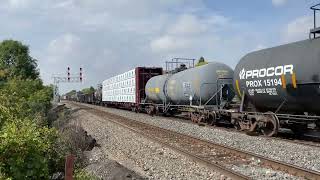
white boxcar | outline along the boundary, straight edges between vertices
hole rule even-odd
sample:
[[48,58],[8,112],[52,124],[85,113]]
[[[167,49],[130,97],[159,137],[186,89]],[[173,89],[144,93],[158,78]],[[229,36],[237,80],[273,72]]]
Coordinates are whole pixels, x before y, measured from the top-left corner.
[[102,101],[109,102],[124,102],[135,103],[136,101],[135,90],[136,92],[136,75],[135,68],[131,70],[126,72],[110,78],[104,81],[103,80],[102,95]]
[[154,76],[161,75],[162,73],[162,67],[136,67],[136,68],[103,81],[102,86],[102,104],[111,104],[122,107],[137,106],[146,98],[145,91],[145,86],[148,80]]

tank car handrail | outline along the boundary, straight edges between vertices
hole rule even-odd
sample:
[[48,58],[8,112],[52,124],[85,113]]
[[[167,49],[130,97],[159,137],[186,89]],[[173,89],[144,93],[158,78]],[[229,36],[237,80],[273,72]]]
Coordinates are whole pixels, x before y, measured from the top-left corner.
[[320,9],[319,9],[315,7],[320,6],[320,3],[317,4],[312,6],[311,5],[310,9],[315,10],[320,10]]
[[[203,105],[202,104],[202,97],[201,99],[202,95],[202,92],[201,94],[202,91],[201,92],[202,88],[204,85],[214,85],[218,83],[202,83],[200,86],[200,90],[199,88],[200,92],[199,97],[200,95],[199,102],[200,100],[199,106]],[[210,97],[209,101],[214,97],[215,97],[218,91],[214,94],[214,95]],[[208,101],[204,104],[205,105],[206,105]]]
[[316,8],[320,6],[320,2],[319,4],[314,5],[309,8],[312,10],[313,10],[314,22],[313,20],[314,26],[312,30],[311,28],[309,35],[309,39],[311,39],[311,35],[312,33],[314,37],[312,38],[316,38],[316,33],[317,35],[320,31],[318,27],[317,29],[316,22],[316,12],[320,10],[320,8]]
[[284,99],[280,105],[278,107],[275,112],[275,114],[278,113],[283,106],[287,101],[287,99]]
[[[202,92],[201,90],[204,84],[205,85],[211,84],[214,85],[219,85],[219,80],[233,80],[229,78],[218,78],[216,83],[202,83],[200,87],[200,102],[199,106],[202,106],[202,97],[201,99],[202,95],[201,92]],[[203,105],[204,106],[206,106],[213,98],[217,96],[219,92],[221,92],[223,88],[224,88],[227,83],[223,84],[220,85],[222,86],[218,89],[217,89],[216,93],[211,96]],[[220,102],[222,98],[223,97],[220,97]],[[219,95],[222,96],[222,93]],[[218,104],[218,99],[216,99],[217,101]]]
[[[220,91],[221,93],[222,88],[223,90],[224,85],[222,85],[214,95],[209,98],[210,99],[206,101],[203,105],[204,106],[208,104],[213,98],[217,96]],[[200,92],[200,107],[202,105],[201,102],[201,89]],[[213,83],[211,84],[215,84],[217,83]]]

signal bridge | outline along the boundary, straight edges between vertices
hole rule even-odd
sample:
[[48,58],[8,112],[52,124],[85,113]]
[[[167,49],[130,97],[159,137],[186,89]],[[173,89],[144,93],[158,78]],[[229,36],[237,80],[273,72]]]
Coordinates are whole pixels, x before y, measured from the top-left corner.
[[79,79],[82,77],[78,76],[74,76],[66,77],[55,75],[53,75],[53,77],[55,84],[60,83],[80,83],[83,81]]
[[53,101],[56,103],[60,101],[59,88],[59,84],[62,83],[82,83],[83,78],[82,75],[82,68],[80,68],[80,70],[79,74],[70,74],[70,67],[68,67],[67,70],[67,76],[66,76],[62,74],[54,74],[52,77],[54,82],[53,95]]

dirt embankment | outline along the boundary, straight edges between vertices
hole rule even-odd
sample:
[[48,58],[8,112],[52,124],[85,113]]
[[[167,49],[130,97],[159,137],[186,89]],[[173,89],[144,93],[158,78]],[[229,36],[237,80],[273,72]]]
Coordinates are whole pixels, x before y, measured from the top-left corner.
[[[111,180],[136,179],[146,179],[141,175],[127,168],[116,161],[107,153],[104,150],[105,147],[109,145],[104,141],[96,140],[100,138],[95,137],[95,134],[92,134],[84,124],[83,121],[90,121],[90,119],[84,119],[85,111],[82,109],[75,106],[70,105],[64,106],[64,105],[57,108],[53,114],[57,120],[52,123],[54,127],[58,128],[63,137],[63,142],[61,146],[65,145],[69,152],[76,156],[75,167],[77,169],[83,169],[89,173],[93,175],[94,178],[101,179]],[[108,135],[104,138],[108,141]]]

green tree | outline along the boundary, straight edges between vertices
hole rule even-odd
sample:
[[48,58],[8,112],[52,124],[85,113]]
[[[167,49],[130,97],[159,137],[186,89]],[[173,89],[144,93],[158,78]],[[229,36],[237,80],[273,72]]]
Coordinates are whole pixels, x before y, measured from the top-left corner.
[[209,63],[206,61],[205,61],[204,57],[200,57],[197,64],[195,65],[196,67],[201,66]]
[[60,138],[58,133],[55,128],[50,128],[47,118],[48,112],[51,107],[52,90],[52,86],[44,86],[40,78],[37,68],[36,60],[29,55],[29,48],[18,41],[8,40],[0,42],[0,179],[47,179],[49,175],[57,170],[63,168],[63,157],[65,153],[63,149],[56,148]]
[[44,120],[51,106],[50,102],[52,97],[52,88],[48,86],[43,86],[41,79],[32,80],[28,79],[24,80],[13,78],[15,79],[8,80],[0,89],[0,105],[4,106],[9,110],[10,114],[16,118],[21,118],[30,117],[36,121],[40,124],[46,125],[48,123]]
[[89,94],[94,93],[95,89],[91,86],[90,88],[85,88],[80,91],[85,94]]
[[10,40],[5,40],[0,43],[0,81],[4,81],[15,77],[19,77],[23,79],[35,79],[39,78],[39,72],[37,68],[37,60],[33,58],[29,55],[29,47],[25,45],[18,41]]
[[72,90],[68,92],[65,94],[68,96],[70,96],[74,95],[78,92],[76,90]]

